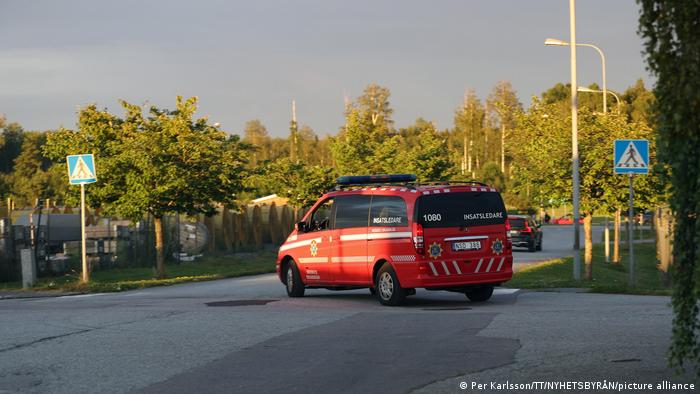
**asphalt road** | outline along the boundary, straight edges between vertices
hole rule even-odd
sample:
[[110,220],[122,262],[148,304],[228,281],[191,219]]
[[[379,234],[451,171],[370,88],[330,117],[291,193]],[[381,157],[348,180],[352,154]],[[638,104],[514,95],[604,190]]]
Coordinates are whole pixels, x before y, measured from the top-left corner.
[[0,301],[0,393],[118,393],[125,392],[160,393],[385,392],[458,393],[460,382],[488,384],[492,381],[522,383],[534,381],[597,380],[656,383],[665,380],[679,381],[667,367],[665,358],[670,336],[671,313],[668,297],[532,292],[498,289],[490,302],[480,304],[467,302],[463,294],[419,291],[405,307],[382,307],[365,289],[347,292],[312,290],[303,298],[289,299],[274,274],[253,277],[188,284],[121,293]]
[[[543,233],[543,243],[542,251],[534,252],[528,252],[526,248],[514,248],[514,259],[515,263],[514,267],[516,271],[530,265],[544,261],[562,257],[572,256],[574,233],[573,225],[551,225],[542,227]],[[592,238],[594,243],[599,243],[603,240],[604,226],[592,226]],[[583,226],[581,226],[580,241],[580,247],[583,248],[584,244]]]

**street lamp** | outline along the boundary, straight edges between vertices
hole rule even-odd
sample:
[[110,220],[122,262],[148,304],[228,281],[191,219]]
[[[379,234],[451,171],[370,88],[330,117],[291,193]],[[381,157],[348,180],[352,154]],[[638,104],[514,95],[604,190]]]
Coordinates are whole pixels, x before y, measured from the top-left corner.
[[[584,87],[578,87],[578,91],[580,92],[595,93],[606,93],[605,91],[592,89]],[[612,91],[607,91],[608,94],[612,94],[615,98],[617,103],[617,110],[618,114],[620,113],[621,109],[621,102],[619,96]]]
[[544,44],[557,46],[570,45],[571,73],[571,113],[572,135],[572,179],[573,187],[572,198],[574,226],[573,267],[573,274],[574,280],[580,280],[581,276],[580,241],[579,206],[579,195],[580,191],[579,168],[578,135],[578,96],[576,66],[576,41],[575,18],[575,0],[569,0],[570,16],[570,34],[571,40],[570,44],[554,39],[547,39]]
[[[577,43],[576,46],[590,47],[596,50],[599,54],[601,58],[602,67],[602,71],[603,97],[603,112],[607,114],[607,96],[606,73],[605,56],[601,49],[596,46],[592,44],[581,43]],[[571,44],[561,40],[550,38],[545,39],[545,45],[550,46],[567,46]]]

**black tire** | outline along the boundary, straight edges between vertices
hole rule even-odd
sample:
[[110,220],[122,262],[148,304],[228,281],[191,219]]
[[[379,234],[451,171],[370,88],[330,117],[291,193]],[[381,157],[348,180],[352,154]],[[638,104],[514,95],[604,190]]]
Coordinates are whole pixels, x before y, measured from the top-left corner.
[[538,244],[537,242],[536,251],[542,251],[542,238],[540,238]]
[[528,244],[528,251],[531,252],[531,253],[536,251],[536,240],[532,239]]
[[494,290],[494,286],[488,285],[483,286],[465,291],[466,297],[472,302],[484,302],[491,298]]
[[376,296],[377,293],[375,288],[374,287],[370,287],[369,290],[370,294],[374,296]]
[[304,283],[302,282],[300,274],[298,269],[296,265],[292,260],[286,266],[286,273],[285,271],[286,279],[285,283],[286,290],[289,297],[301,297],[304,295],[305,289]]
[[385,263],[378,272],[375,281],[375,290],[377,298],[382,305],[396,306],[400,305],[404,302],[407,295],[407,291],[401,287],[399,280],[391,264]]

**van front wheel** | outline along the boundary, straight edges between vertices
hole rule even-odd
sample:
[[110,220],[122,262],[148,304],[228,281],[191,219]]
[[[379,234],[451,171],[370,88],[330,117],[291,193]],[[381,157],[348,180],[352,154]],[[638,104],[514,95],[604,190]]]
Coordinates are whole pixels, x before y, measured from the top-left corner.
[[397,276],[391,264],[385,263],[379,271],[375,279],[375,288],[376,294],[381,304],[385,305],[396,306],[401,305],[404,301],[407,295],[407,291],[401,287]]
[[296,265],[292,260],[286,265],[286,287],[287,293],[289,297],[302,297],[305,291],[305,287],[301,279],[300,273]]

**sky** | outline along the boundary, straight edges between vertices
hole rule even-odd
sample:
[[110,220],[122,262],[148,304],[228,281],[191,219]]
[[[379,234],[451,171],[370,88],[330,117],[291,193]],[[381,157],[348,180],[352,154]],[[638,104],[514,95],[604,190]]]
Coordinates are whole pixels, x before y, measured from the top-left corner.
[[[264,0],[232,1],[126,0],[114,1],[76,0],[50,1],[0,0],[0,110],[10,122],[18,122],[28,131],[75,127],[77,108],[92,103],[116,113],[122,113],[118,100],[173,109],[176,95],[199,97],[199,116],[205,116],[231,133],[241,133],[247,120],[260,119],[272,136],[287,136],[291,114],[291,100],[296,100],[298,123],[312,127],[318,135],[335,134],[343,123],[343,100],[356,98],[371,81],[390,89],[396,127],[406,127],[420,117],[434,122],[439,129],[452,127],[455,108],[459,107],[466,89],[473,89],[484,100],[498,80],[510,80],[523,104],[559,82],[570,82],[569,47],[546,47],[543,43],[547,37],[569,40],[569,0]],[[649,87],[653,80],[645,69],[641,40],[636,33],[639,7],[634,0],[578,0],[576,7],[577,42],[597,44],[606,54],[608,89],[623,91],[641,77]],[[592,48],[578,47],[578,84],[601,83],[600,57]]]

